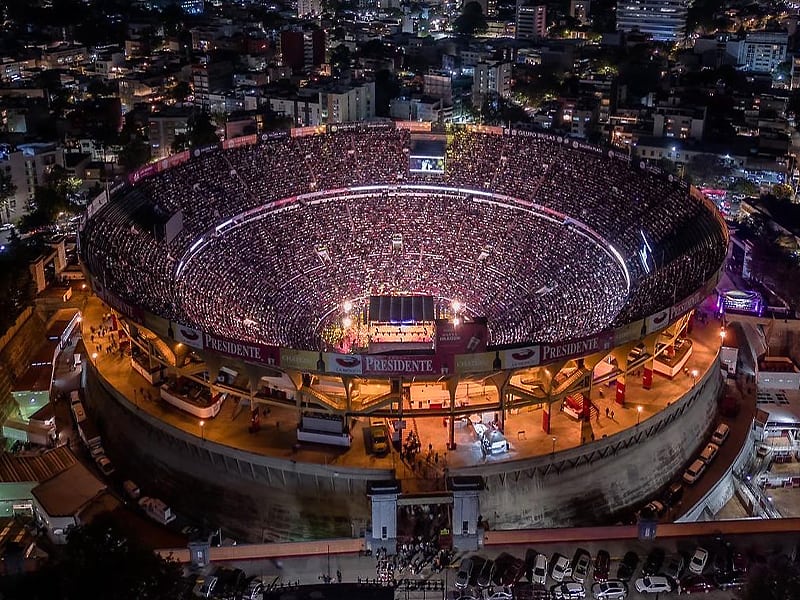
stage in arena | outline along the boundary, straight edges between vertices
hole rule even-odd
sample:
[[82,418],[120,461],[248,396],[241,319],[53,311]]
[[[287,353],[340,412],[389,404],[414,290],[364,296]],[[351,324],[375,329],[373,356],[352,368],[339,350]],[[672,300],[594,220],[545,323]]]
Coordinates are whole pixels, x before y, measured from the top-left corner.
[[393,296],[370,296],[368,309],[369,353],[382,353],[397,350],[405,352],[415,350],[433,350],[435,331],[435,308],[433,296],[411,295],[395,295]]

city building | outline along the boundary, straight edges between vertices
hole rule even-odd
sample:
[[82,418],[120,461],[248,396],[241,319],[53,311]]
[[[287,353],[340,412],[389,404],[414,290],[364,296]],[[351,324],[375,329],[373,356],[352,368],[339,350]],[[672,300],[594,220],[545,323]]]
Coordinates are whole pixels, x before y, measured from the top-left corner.
[[194,92],[194,102],[196,106],[208,110],[211,106],[211,95],[215,93],[221,93],[229,89],[231,85],[233,74],[233,66],[231,62],[227,61],[213,61],[205,63],[192,65],[192,85]]
[[0,168],[11,176],[11,180],[15,188],[15,193],[0,203],[0,223],[15,223],[34,208],[35,188],[44,184],[47,175],[54,166],[65,166],[63,149],[58,147],[53,143],[32,143],[18,146],[15,150],[8,147],[0,147]]
[[487,63],[481,62],[475,66],[472,93],[473,106],[480,106],[485,99],[495,96],[506,98],[511,95],[511,82],[512,66],[510,62],[503,62]]
[[570,0],[570,16],[578,20],[582,24],[586,24],[589,22],[589,18],[591,7],[591,0]]
[[516,38],[521,40],[541,38],[547,36],[547,9],[545,5],[531,5],[518,3],[516,11]]
[[628,33],[637,32],[648,35],[655,41],[662,41],[673,42],[682,38],[685,34],[688,5],[687,0],[617,0],[617,30]]
[[320,29],[288,31],[282,31],[280,35],[280,51],[283,65],[290,67],[295,71],[300,71],[322,65],[325,61],[325,31]]
[[322,5],[321,0],[298,0],[297,5],[297,16],[301,18],[320,15],[322,11]]
[[151,149],[151,157],[155,159],[163,158],[172,153],[172,145],[177,135],[188,133],[188,122],[192,114],[192,109],[186,108],[173,107],[164,109],[149,116],[149,137]]
[[670,105],[658,106],[653,115],[653,130],[652,135],[658,137],[689,138],[699,140],[703,138],[706,116],[706,107],[686,107]]
[[757,72],[774,72],[780,64],[786,60],[788,43],[788,32],[776,32],[758,31],[747,33],[743,41],[738,44],[738,63],[744,66],[746,70]]
[[185,14],[194,15],[203,14],[204,10],[204,0],[180,0],[180,6],[182,10]]
[[340,123],[371,120],[375,118],[375,81],[365,81],[348,84],[338,83],[326,86],[319,90],[319,103],[321,107],[323,122],[328,123]]
[[400,120],[416,121],[437,122],[445,123],[452,121],[453,112],[453,108],[451,104],[446,104],[442,99],[423,96],[421,97],[403,97],[393,98],[390,102],[390,117]]

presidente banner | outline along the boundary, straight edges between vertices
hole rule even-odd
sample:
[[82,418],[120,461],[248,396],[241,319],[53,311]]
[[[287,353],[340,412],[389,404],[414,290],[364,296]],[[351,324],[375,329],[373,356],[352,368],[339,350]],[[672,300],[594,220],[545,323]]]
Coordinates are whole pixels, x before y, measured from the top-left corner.
[[704,289],[700,289],[671,308],[670,313],[671,320],[675,320],[689,311],[698,305],[708,296],[708,292]]
[[667,325],[670,321],[670,309],[665,309],[646,318],[646,333],[649,334],[659,330]]
[[639,339],[644,336],[644,319],[640,319],[627,325],[624,325],[614,330],[614,340],[616,345],[619,345]]
[[360,357],[363,362],[363,374],[380,376],[393,375],[421,376],[439,374],[439,365],[435,355],[364,355]]
[[535,366],[539,365],[541,361],[541,348],[537,345],[533,345],[520,348],[511,349],[502,351],[500,355],[502,368],[519,368]]
[[597,352],[610,350],[613,347],[614,337],[613,331],[606,331],[590,336],[562,342],[541,344],[541,364],[579,357]]
[[248,342],[244,342],[210,334],[205,332],[203,335],[203,345],[204,349],[240,359],[247,362],[253,362],[268,365],[278,365],[280,360],[279,348],[274,346],[268,346],[263,344]]
[[203,350],[203,335],[201,331],[189,327],[181,324],[175,323],[171,325],[175,340],[188,346]]

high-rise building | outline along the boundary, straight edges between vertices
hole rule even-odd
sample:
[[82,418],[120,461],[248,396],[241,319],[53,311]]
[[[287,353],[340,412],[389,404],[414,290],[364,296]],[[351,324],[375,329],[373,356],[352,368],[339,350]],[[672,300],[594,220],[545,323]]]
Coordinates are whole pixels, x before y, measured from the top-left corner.
[[322,65],[325,61],[325,31],[320,29],[299,31],[282,31],[280,38],[280,48],[283,64],[290,67],[296,71],[300,71]]
[[682,38],[685,34],[688,6],[688,0],[617,0],[617,29],[626,33],[636,31],[651,36],[653,40],[672,42]]
[[518,2],[516,14],[516,39],[532,39],[545,37],[547,33],[547,14],[545,5],[531,5]]
[[591,6],[591,0],[570,0],[570,16],[578,20],[581,24],[585,24],[589,22],[589,17]]
[[0,223],[15,223],[34,208],[35,190],[37,186],[44,185],[46,176],[56,165],[61,167],[65,166],[63,149],[52,143],[32,143],[18,146],[15,150],[0,148],[0,168],[10,176],[15,189],[14,194],[8,198],[0,200]]
[[375,81],[364,81],[362,82],[354,82],[348,85],[339,83],[324,88],[319,91],[319,103],[322,109],[324,121],[328,123],[341,123],[370,120],[375,118]]
[[183,12],[186,14],[194,15],[203,14],[204,10],[204,0],[180,0],[180,6]]
[[188,133],[188,123],[192,114],[192,108],[171,107],[152,113],[149,117],[149,139],[151,147],[151,157],[155,159],[163,158],[172,153],[172,145],[177,135]]
[[481,62],[475,66],[472,93],[472,98],[473,106],[480,106],[484,100],[493,96],[508,97],[511,95],[511,81],[512,65],[508,62],[487,63]]
[[321,0],[298,0],[297,5],[297,16],[301,18],[306,17],[318,16],[322,11],[322,5]]

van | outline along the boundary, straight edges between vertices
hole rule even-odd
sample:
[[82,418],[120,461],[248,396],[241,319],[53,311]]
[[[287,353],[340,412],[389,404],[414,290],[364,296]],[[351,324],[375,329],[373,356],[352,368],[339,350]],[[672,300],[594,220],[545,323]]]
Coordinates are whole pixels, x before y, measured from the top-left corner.
[[711,436],[712,442],[718,445],[722,445],[728,437],[730,430],[729,426],[723,423],[719,425]]
[[131,480],[127,480],[123,482],[123,489],[126,495],[132,500],[138,500],[141,495],[140,488],[136,483]]
[[713,443],[710,443],[705,446],[699,457],[704,463],[709,464],[713,461],[719,450],[719,446]]
[[690,485],[695,483],[700,478],[704,471],[706,466],[705,462],[698,458],[687,468],[682,477],[683,481]]
[[160,499],[144,496],[139,499],[138,504],[146,513],[149,516],[156,521],[163,524],[167,524],[174,520],[176,516],[166,504]]

